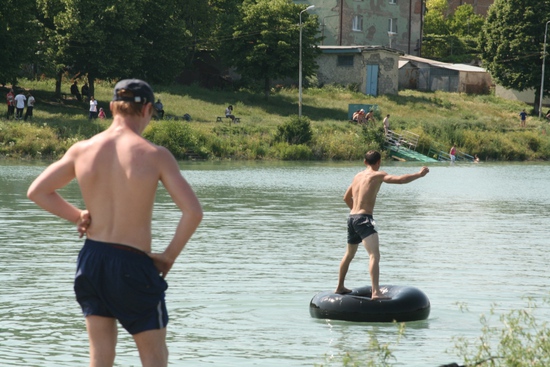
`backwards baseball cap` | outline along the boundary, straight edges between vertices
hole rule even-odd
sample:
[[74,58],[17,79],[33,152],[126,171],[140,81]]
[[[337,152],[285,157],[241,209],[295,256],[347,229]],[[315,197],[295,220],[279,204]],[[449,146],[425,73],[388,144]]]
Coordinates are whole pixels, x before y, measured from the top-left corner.
[[119,81],[115,86],[114,89],[113,97],[112,101],[125,101],[138,103],[145,104],[150,103],[154,103],[154,96],[153,91],[150,85],[146,82],[142,80],[136,79],[127,79]]

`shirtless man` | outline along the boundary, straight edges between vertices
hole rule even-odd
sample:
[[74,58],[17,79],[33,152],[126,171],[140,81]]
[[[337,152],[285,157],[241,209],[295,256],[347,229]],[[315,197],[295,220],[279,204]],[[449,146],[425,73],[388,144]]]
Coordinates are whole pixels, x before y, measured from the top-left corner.
[[355,176],[351,184],[345,193],[344,200],[350,210],[348,221],[348,242],[346,252],[340,264],[338,285],[334,293],[343,294],[352,292],[344,286],[345,277],[358,248],[358,244],[362,242],[370,256],[369,269],[372,285],[372,299],[387,299],[381,292],[379,286],[379,263],[380,259],[378,234],[374,227],[373,212],[377,195],[382,183],[397,184],[405,184],[425,176],[430,170],[426,167],[422,167],[418,173],[395,176],[379,170],[381,163],[381,154],[376,151],[370,151],[365,155],[364,162],[367,168]]
[[[110,105],[114,120],[109,128],[88,140],[78,142],[69,149],[61,160],[51,165],[28,188],[28,197],[49,212],[76,224],[81,236],[86,234],[86,241],[78,257],[75,281],[75,294],[85,316],[90,345],[90,367],[114,366],[117,338],[117,320],[134,338],[143,367],[167,367],[166,327],[168,320],[165,302],[166,276],[180,253],[202,220],[202,208],[191,187],[181,175],[177,162],[168,150],[147,141],[141,135],[153,115],[154,96],[151,87],[140,79],[122,80],[115,86],[113,100]],[[160,180],[182,213],[173,238],[163,253],[151,253],[151,224],[155,194]],[[87,210],[81,210],[64,200],[56,191],[76,178]]]

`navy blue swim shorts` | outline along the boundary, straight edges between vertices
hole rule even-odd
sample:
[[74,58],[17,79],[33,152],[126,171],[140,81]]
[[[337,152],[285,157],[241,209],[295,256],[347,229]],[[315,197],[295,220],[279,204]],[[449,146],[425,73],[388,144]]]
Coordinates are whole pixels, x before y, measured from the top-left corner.
[[347,222],[348,226],[347,244],[357,244],[361,243],[363,239],[377,232],[374,227],[374,220],[371,214],[350,214]]
[[82,309],[84,316],[92,315],[116,318],[125,329],[133,335],[144,331],[165,328],[168,322],[168,315],[165,303],[165,290],[169,287],[154,265],[152,260],[145,252],[129,246],[102,242],[87,239],[78,256],[74,287],[76,298]]

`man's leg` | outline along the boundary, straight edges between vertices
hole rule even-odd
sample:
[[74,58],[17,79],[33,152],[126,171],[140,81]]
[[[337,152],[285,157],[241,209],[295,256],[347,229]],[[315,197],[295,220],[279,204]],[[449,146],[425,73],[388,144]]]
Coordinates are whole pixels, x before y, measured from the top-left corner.
[[334,293],[341,294],[349,293],[352,291],[344,286],[345,278],[347,274],[350,264],[354,257],[356,253],[358,248],[358,244],[354,245],[349,243],[347,246],[346,252],[340,263],[339,274],[338,285]]
[[112,318],[91,315],[86,317],[86,324],[89,337],[90,347],[90,367],[112,367],[114,363],[116,353],[117,333],[117,328],[116,319]]
[[363,239],[363,243],[368,253],[370,258],[369,263],[369,271],[371,279],[372,285],[372,299],[386,299],[389,297],[384,297],[380,291],[379,286],[379,265],[380,259],[379,244],[379,240],[378,233],[375,233]]
[[168,350],[166,344],[166,328],[150,330],[133,335],[135,342],[137,346],[142,364],[143,367],[166,367],[168,364]]

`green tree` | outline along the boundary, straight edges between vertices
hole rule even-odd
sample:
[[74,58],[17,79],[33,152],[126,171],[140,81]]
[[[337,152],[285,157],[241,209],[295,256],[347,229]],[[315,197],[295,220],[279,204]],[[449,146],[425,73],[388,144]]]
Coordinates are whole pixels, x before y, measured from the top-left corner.
[[134,74],[152,82],[171,82],[182,70],[185,66],[191,63],[194,53],[202,39],[209,34],[211,25],[207,22],[212,16],[212,10],[204,0],[166,0],[164,1],[150,1],[145,10],[145,19],[139,30],[142,39],[143,55],[140,70],[136,70]]
[[[542,62],[541,56],[543,48],[546,21],[550,18],[550,0],[495,0],[494,4],[489,8],[486,21],[480,37],[481,54],[484,65],[498,83],[505,87],[521,91],[532,88],[535,90],[535,104],[537,112],[539,103]],[[550,79],[546,74],[544,94],[548,94]]]
[[40,38],[41,26],[36,17],[36,0],[22,0],[18,1],[0,0],[0,83],[5,84],[8,82],[15,83],[22,66],[26,64],[31,65],[35,62],[35,54],[37,50],[37,42]]
[[448,28],[446,20],[446,16],[448,9],[448,4],[447,0],[426,0],[426,13],[424,21],[424,28],[423,30],[424,34],[434,34],[441,35],[448,34]]
[[454,13],[449,13],[447,0],[427,0],[427,7],[428,10],[425,19],[423,46],[423,55],[427,57],[438,59],[451,62],[468,62],[477,57],[479,47],[478,44],[478,36],[484,23],[484,17],[474,13],[473,6],[469,4],[465,4],[457,7]]
[[[219,50],[227,59],[230,66],[235,66],[238,73],[247,80],[262,81],[262,87],[267,100],[269,94],[271,81],[275,79],[290,77],[296,78],[298,74],[299,54],[299,13],[306,7],[293,4],[291,0],[245,0],[240,8],[240,19],[232,25],[232,39],[222,43]],[[303,72],[304,78],[314,73],[316,67],[315,58],[319,51],[315,45],[319,43],[320,39],[317,35],[318,23],[317,17],[302,12]]]
[[481,31],[485,20],[483,16],[475,14],[473,6],[470,4],[464,4],[456,8],[455,12],[448,18],[448,28],[451,34],[463,37],[464,36],[470,36],[477,37]]

